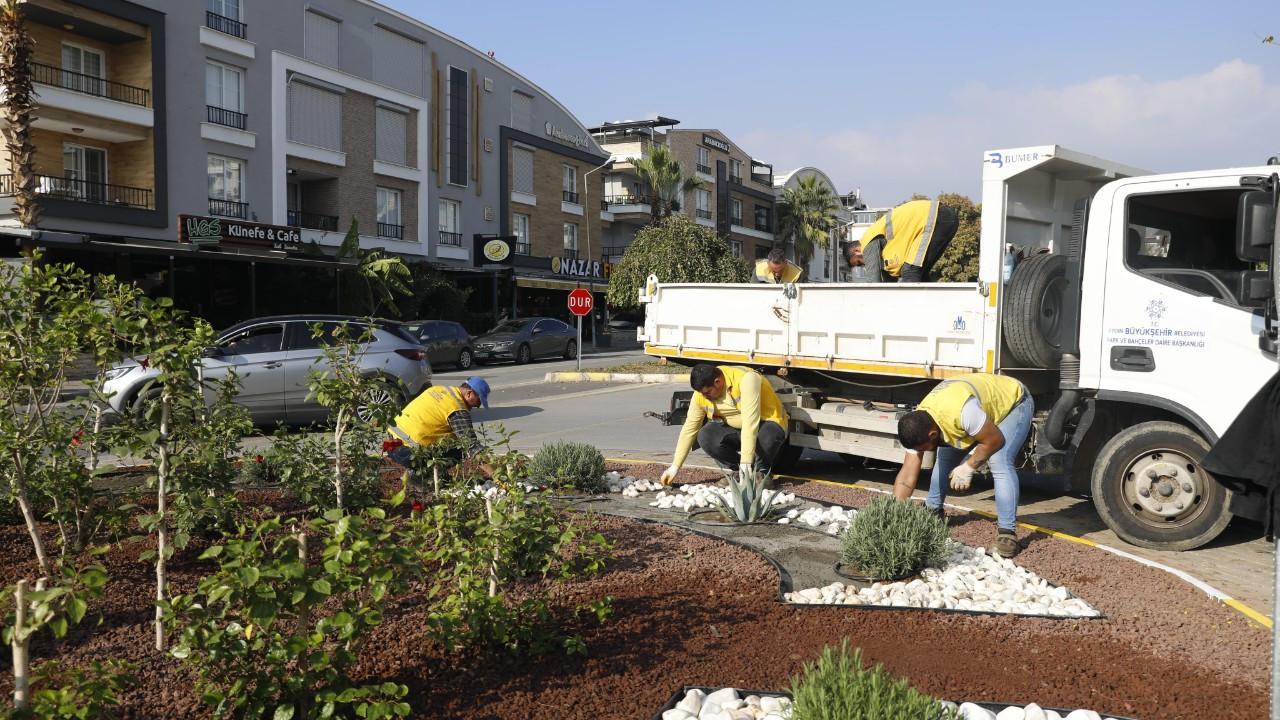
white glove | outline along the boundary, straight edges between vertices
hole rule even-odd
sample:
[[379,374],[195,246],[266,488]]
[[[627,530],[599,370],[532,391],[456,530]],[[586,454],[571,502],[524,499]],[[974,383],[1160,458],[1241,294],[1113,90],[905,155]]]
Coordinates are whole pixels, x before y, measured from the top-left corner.
[[753,463],[748,462],[739,464],[739,477],[752,477],[754,472]]
[[671,465],[666,471],[664,471],[660,478],[661,485],[665,487],[673,481],[678,473],[679,467],[675,465]]
[[950,486],[952,490],[960,492],[966,491],[970,488],[975,468],[966,462],[955,467],[950,474]]

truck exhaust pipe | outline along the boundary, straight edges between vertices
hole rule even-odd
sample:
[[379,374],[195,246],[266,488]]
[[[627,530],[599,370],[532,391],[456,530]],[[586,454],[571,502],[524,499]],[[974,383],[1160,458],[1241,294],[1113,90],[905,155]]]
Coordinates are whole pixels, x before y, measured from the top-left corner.
[[1055,450],[1064,450],[1067,443],[1067,434],[1065,430],[1066,420],[1075,406],[1080,396],[1079,384],[1080,368],[1080,360],[1076,354],[1064,354],[1060,361],[1060,395],[1052,407],[1046,422],[1044,436]]

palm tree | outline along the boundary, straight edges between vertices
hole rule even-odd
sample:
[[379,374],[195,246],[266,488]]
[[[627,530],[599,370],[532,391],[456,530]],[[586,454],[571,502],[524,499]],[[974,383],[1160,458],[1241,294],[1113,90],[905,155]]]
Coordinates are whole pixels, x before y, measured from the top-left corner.
[[701,186],[704,181],[694,176],[686,176],[679,160],[672,156],[668,147],[664,145],[654,145],[648,156],[633,162],[634,169],[643,191],[649,198],[653,225],[679,209],[681,200],[687,193]]
[[21,0],[4,0],[0,6],[0,90],[6,95],[3,109],[5,146],[9,156],[12,185],[17,217],[23,227],[32,228],[37,221],[40,209],[36,201],[37,185],[33,167],[35,148],[31,140],[31,112],[34,106],[32,66],[33,44],[20,11]]
[[830,187],[813,174],[799,179],[796,187],[785,189],[778,207],[779,214],[778,235],[793,246],[797,263],[804,266],[812,256],[816,247],[827,250],[830,232],[838,220],[836,213],[838,205]]
[[[377,315],[384,303],[394,316],[400,316],[400,311],[394,301],[393,293],[407,296],[413,294],[407,282],[412,281],[412,272],[399,256],[389,253],[383,249],[364,249],[360,247],[357,219],[353,217],[348,230],[334,256],[338,260],[349,258],[357,260],[356,275],[363,283],[363,304],[370,315]],[[303,248],[305,253],[315,255],[324,255],[318,243],[313,241]]]

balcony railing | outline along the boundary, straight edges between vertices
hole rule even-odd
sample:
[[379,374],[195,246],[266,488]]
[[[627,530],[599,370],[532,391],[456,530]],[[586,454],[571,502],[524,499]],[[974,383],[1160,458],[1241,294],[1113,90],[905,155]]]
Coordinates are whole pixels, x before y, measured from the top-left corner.
[[697,172],[699,172],[707,174],[711,174],[712,170],[711,166],[701,164],[697,164],[696,167]]
[[602,257],[606,259],[610,258],[623,256],[629,246],[603,246],[601,249],[602,253]]
[[728,176],[728,182],[741,185],[742,183],[742,177],[739,175],[732,175],[732,174]]
[[625,195],[607,196],[604,200],[607,206],[620,205],[645,205],[650,204],[650,197],[646,195],[627,194]]
[[49,65],[38,63],[32,63],[33,78],[34,82],[51,85],[72,91],[149,108],[150,93],[147,89],[126,85],[94,76],[70,71]]
[[768,233],[772,233],[771,225],[767,222],[756,221],[755,225],[755,229],[758,231]]
[[220,15],[211,11],[206,11],[206,26],[217,31],[243,39],[246,37],[246,24],[242,22]]
[[564,248],[562,251],[562,258],[565,259],[574,260],[578,259],[578,250],[571,248]]
[[[151,208],[152,190],[43,175],[36,175],[36,194],[47,198],[97,204],[144,208]],[[13,195],[14,189],[13,174],[0,175],[0,195]]]
[[696,214],[697,218],[706,219],[710,220],[713,216],[711,210],[707,209],[697,209]]
[[240,202],[222,199],[213,198],[209,198],[209,214],[211,215],[235,218],[240,219],[247,219],[248,215],[248,204]]
[[338,231],[338,216],[327,215],[290,210],[287,214],[287,225],[294,227],[327,231]]
[[210,123],[226,126],[242,130],[246,128],[247,114],[213,106],[207,106],[207,118]]
[[516,242],[514,251],[516,255],[529,256],[531,255],[531,247],[529,243]]
[[730,221],[733,226],[744,227],[743,222],[741,217],[732,217],[731,215]]
[[579,193],[566,190],[562,190],[562,200],[567,203],[578,204]]
[[460,233],[441,230],[439,232],[439,244],[442,245],[461,247],[462,245],[462,234]]

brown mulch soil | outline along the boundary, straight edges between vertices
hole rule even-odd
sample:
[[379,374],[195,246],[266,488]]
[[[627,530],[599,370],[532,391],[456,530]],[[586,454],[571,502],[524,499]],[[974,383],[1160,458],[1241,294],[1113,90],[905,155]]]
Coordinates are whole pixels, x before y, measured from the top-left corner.
[[[603,625],[582,615],[566,629],[584,635],[589,657],[447,654],[421,638],[425,610],[409,597],[392,609],[365,646],[357,671],[362,680],[406,683],[415,717],[517,720],[556,718],[647,718],[684,684],[779,690],[826,646],[847,637],[871,659],[933,696],[954,700],[1031,703],[1142,718],[1257,718],[1266,714],[1270,633],[1174,577],[1096,549],[1042,535],[1027,536],[1018,563],[1074,591],[1107,615],[1105,620],[1062,620],[821,606],[799,607],[777,603],[778,575],[768,561],[747,550],[667,526],[602,515],[592,520],[614,544],[616,557],[600,575],[571,583],[564,591],[565,603],[611,594],[615,612]],[[154,568],[135,561],[140,546],[126,545],[101,557],[111,574],[107,595],[90,610],[104,613],[102,626],[86,621],[61,641],[41,640],[33,649],[34,661],[55,657],[75,663],[112,656],[143,664],[144,687],[127,691],[119,718],[210,717],[199,703],[190,672],[151,651]],[[35,572],[29,541],[23,526],[0,526],[0,586]],[[870,502],[871,492],[816,483],[782,484],[789,492],[858,507]],[[995,523],[975,516],[952,516],[953,537],[974,545],[991,544]],[[211,564],[179,559],[169,569],[175,592],[189,591]],[[296,508],[270,492],[246,493],[245,504],[295,512]],[[664,466],[610,464],[611,469],[656,480]],[[8,653],[0,653],[0,694],[12,692]],[[713,480],[719,473],[685,469],[683,481]]]

